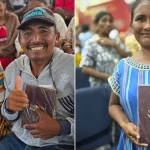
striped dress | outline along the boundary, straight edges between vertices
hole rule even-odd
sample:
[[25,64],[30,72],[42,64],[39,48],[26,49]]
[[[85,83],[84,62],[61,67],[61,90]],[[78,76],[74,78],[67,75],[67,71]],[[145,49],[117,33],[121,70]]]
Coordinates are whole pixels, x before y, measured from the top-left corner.
[[[135,62],[132,58],[129,57],[121,60],[120,61],[116,69],[112,76],[108,79],[110,85],[111,85],[113,92],[119,96],[120,98],[120,103],[123,109],[123,110],[127,117],[130,121],[131,122],[138,126],[138,86],[139,84],[150,85],[150,64],[143,64]],[[150,150],[150,146],[148,147],[138,147],[130,141],[128,137],[126,135],[122,129],[121,132],[120,139],[118,145],[118,150]]]

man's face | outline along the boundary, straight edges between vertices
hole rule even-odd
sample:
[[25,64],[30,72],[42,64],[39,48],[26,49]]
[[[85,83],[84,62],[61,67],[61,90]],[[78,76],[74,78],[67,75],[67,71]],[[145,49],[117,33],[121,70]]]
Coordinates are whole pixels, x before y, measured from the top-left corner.
[[43,61],[51,58],[55,44],[58,40],[59,39],[59,35],[56,33],[55,28],[54,26],[51,26],[45,23],[40,23],[36,21],[33,22],[35,23],[31,23],[27,25],[26,26],[22,31],[21,29],[19,39],[22,49],[23,47],[24,52],[31,60],[35,62],[39,61]]
[[27,7],[28,11],[29,11],[37,7],[41,7],[46,8],[47,6],[47,5],[39,1],[35,0],[31,0],[28,4]]

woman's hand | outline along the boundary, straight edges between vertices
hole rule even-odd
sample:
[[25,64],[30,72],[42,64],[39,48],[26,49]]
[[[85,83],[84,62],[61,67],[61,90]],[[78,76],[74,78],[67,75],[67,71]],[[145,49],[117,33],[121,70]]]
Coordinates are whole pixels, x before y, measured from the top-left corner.
[[138,127],[134,124],[130,122],[126,123],[123,127],[124,132],[125,132],[128,137],[132,142],[133,143],[137,145],[138,146],[148,146],[148,144],[144,143],[139,143],[138,141],[140,138],[140,136],[138,132]]
[[116,45],[114,41],[108,38],[100,38],[98,41],[99,44],[103,46],[110,46],[115,47]]

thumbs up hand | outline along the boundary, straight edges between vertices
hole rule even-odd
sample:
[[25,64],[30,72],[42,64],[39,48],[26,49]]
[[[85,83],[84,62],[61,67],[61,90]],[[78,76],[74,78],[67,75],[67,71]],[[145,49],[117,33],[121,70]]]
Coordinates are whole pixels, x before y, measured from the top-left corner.
[[21,83],[21,77],[19,76],[16,77],[16,82],[15,87],[10,93],[10,95],[8,99],[6,101],[6,109],[13,111],[20,111],[29,105],[29,102],[28,97],[26,93],[20,89]]

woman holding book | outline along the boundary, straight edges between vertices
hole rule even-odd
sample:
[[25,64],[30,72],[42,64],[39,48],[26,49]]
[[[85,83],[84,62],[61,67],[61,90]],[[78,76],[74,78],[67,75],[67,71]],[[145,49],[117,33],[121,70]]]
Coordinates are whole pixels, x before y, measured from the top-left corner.
[[[118,150],[150,150],[150,146],[147,146],[150,144],[148,135],[149,130],[150,129],[146,128],[146,132],[142,135],[140,131],[145,131],[146,124],[143,124],[142,128],[140,128],[140,125],[143,120],[147,121],[147,117],[149,117],[148,111],[144,106],[143,109],[137,108],[143,106],[139,104],[139,99],[140,95],[138,90],[140,86],[138,85],[150,85],[150,28],[150,0],[139,0],[134,3],[132,10],[131,25],[134,36],[141,46],[141,50],[131,57],[126,58],[121,60],[118,64],[117,68],[113,74],[108,80],[112,88],[112,93],[109,106],[109,112],[112,118],[119,124],[122,129],[121,131],[120,140],[118,146]],[[144,117],[139,117],[142,112],[145,112]],[[146,140],[141,141],[144,137]],[[143,94],[143,98],[145,97]]]

